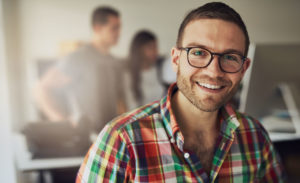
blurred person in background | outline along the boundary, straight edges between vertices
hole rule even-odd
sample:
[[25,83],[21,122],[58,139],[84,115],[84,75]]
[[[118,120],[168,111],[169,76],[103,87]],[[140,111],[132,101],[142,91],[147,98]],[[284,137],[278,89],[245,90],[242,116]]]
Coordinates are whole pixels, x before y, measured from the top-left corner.
[[[123,102],[121,82],[121,78],[119,74],[120,66],[119,61],[110,54],[110,50],[118,42],[121,24],[119,12],[111,7],[102,6],[95,9],[92,15],[92,27],[93,33],[91,41],[65,57],[54,67],[47,71],[38,83],[36,89],[36,97],[38,105],[49,121],[58,122],[63,122],[68,121],[75,125],[81,121],[88,122],[91,128],[97,133],[101,130],[104,125],[119,113],[123,112],[121,108]],[[63,92],[67,102],[68,110],[64,111],[60,110],[59,103],[52,93],[54,91]]]
[[162,66],[161,68],[163,59],[159,57],[158,52],[158,45],[156,36],[152,32],[145,30],[137,32],[134,36],[130,46],[128,61],[128,71],[126,77],[127,82],[126,86],[127,90],[126,89],[127,106],[129,110],[156,100],[158,100],[163,96],[164,92],[164,85],[161,78]]

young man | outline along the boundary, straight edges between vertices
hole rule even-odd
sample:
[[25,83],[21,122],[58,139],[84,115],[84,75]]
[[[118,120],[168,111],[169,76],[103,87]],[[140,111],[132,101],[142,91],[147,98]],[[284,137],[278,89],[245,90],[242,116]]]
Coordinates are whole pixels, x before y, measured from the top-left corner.
[[[50,121],[58,122],[63,121],[70,121],[75,124],[82,120],[90,122],[92,127],[98,134],[106,123],[112,119],[117,115],[117,106],[122,99],[120,69],[120,62],[110,55],[110,50],[118,41],[120,29],[120,17],[118,12],[112,8],[108,7],[97,7],[92,14],[92,26],[93,34],[91,42],[72,53],[62,60],[58,62],[57,66],[47,72],[38,84],[36,95],[38,104],[43,112]],[[68,107],[62,108],[54,94],[58,93],[66,99],[64,104]],[[66,110],[61,110],[66,108]]]
[[259,122],[249,116],[240,113],[234,110],[228,102],[235,92],[251,61],[246,57],[249,44],[249,37],[245,26],[239,14],[223,3],[209,3],[190,12],[185,18],[180,27],[176,47],[172,48],[172,65],[177,74],[177,84],[172,85],[167,96],[161,100],[140,108],[117,118],[104,128],[97,140],[88,153],[78,173],[77,182],[239,182],[283,182],[282,175],[282,168],[268,135]]

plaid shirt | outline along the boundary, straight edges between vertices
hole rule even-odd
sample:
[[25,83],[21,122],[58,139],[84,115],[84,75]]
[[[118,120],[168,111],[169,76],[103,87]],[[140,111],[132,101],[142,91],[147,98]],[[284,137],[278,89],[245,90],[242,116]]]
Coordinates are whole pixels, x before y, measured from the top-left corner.
[[191,152],[185,152],[183,148],[183,137],[171,108],[171,96],[177,89],[176,84],[169,88],[168,96],[159,101],[145,106],[116,118],[105,127],[99,135],[96,142],[92,145],[79,171],[76,182],[86,183],[105,182],[204,182],[240,183],[243,182],[247,183],[252,182],[283,182],[282,175],[283,173],[281,165],[267,133],[258,121],[246,115],[243,115],[233,110],[228,104],[221,108],[221,128],[219,137],[217,141],[212,163],[212,167],[209,176],[204,170],[198,157]]

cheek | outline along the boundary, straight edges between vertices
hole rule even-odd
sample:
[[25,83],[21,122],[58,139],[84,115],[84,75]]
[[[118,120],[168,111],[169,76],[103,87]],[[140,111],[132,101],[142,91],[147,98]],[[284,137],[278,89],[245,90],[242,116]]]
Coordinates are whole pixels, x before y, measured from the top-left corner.
[[232,88],[237,87],[235,86],[239,85],[239,83],[240,83],[242,78],[242,74],[235,74],[237,75],[232,75],[227,78],[232,82]]
[[117,34],[116,30],[115,30],[111,28],[107,28],[105,31],[105,35],[107,35],[107,37],[114,38]]
[[180,62],[178,66],[178,73],[176,74],[180,74],[181,77],[185,78],[186,83],[187,82],[191,81],[194,76],[197,75],[198,70],[196,69],[198,68],[194,68],[190,66],[189,66],[187,62],[185,63]]
[[120,32],[119,28],[118,30],[114,30],[114,32],[113,30],[114,36],[119,36]]
[[152,58],[155,53],[154,50],[152,50],[147,48],[145,49],[144,50],[145,55],[149,58]]
[[143,52],[146,57],[150,59],[156,59],[156,58],[158,55],[158,51],[156,46],[152,44],[146,44],[143,49]]
[[110,38],[111,37],[111,33],[109,29],[107,28],[103,28],[101,31],[100,33],[99,31],[99,35],[103,35],[103,36],[106,40]]
[[180,70],[181,75],[185,77],[186,78],[192,77],[192,76],[196,74],[199,70],[198,68],[193,68],[195,67],[190,66],[185,56],[186,55],[181,55],[179,58],[178,66],[178,70]]

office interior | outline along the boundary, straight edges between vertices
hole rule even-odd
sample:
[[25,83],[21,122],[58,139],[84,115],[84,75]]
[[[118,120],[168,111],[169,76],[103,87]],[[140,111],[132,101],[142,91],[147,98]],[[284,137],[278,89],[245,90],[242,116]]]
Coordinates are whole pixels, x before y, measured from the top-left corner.
[[[102,0],[77,1],[67,0],[0,0],[0,113],[0,144],[1,148],[0,155],[0,182],[15,183],[22,183],[39,182],[41,172],[46,182],[53,182],[48,170],[54,170],[61,171],[61,175],[65,174],[64,169],[78,169],[84,157],[76,157],[55,161],[48,160],[35,164],[30,168],[26,169],[27,165],[21,163],[28,163],[18,157],[19,146],[25,146],[15,138],[28,123],[40,120],[32,90],[40,76],[38,66],[41,62],[59,58],[64,55],[64,49],[68,43],[72,43],[70,50],[75,43],[88,42],[91,36],[90,15],[94,8],[101,5],[109,5],[120,11],[122,24],[119,42],[112,50],[112,54],[119,58],[125,58],[128,54],[128,50],[131,39],[138,30],[147,29],[155,33],[158,39],[160,55],[169,56],[170,50],[175,44],[178,28],[183,18],[188,11],[210,1],[152,0],[114,0],[110,1]],[[299,54],[300,50],[300,0],[275,0],[271,1],[265,0],[257,0],[247,1],[232,0],[223,2],[227,3],[239,12],[246,24],[250,38],[252,50],[249,54],[253,61],[253,66],[247,74],[243,83],[243,89],[240,93],[240,110],[268,122],[270,134],[287,164],[291,175],[299,178],[300,150],[300,121],[299,114],[300,108],[299,89],[290,89],[300,87],[300,76],[298,70],[300,66]],[[277,126],[270,124],[270,120],[275,120]],[[264,111],[260,110],[262,106],[268,109]],[[282,119],[287,123],[279,123]]]

